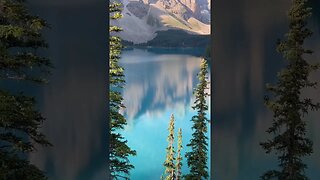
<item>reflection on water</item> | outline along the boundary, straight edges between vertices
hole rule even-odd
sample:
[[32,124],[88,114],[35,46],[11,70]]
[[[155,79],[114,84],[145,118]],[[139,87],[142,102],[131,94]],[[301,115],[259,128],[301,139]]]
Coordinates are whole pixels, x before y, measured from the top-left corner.
[[125,89],[123,93],[125,102],[124,102],[127,107],[125,112],[130,119],[134,118],[149,111],[157,111],[169,107],[173,107],[178,104],[182,104],[185,105],[189,103],[197,77],[196,78],[199,68],[199,59],[200,58],[188,55],[173,55],[165,54],[159,55],[150,53],[146,50],[136,49],[132,51],[125,51],[122,56],[121,62],[125,69],[126,82],[127,82]]
[[[267,170],[277,167],[277,160],[271,155],[266,155],[258,143],[271,137],[264,131],[270,126],[272,115],[263,104],[263,97],[266,92],[264,86],[266,82],[274,83],[276,79],[276,74],[283,65],[283,61],[280,55],[275,51],[277,38],[282,38],[287,31],[288,27],[286,14],[290,1],[266,0],[240,0],[238,1],[215,1],[215,12],[216,16],[214,24],[215,30],[214,36],[213,51],[214,60],[213,69],[213,101],[214,127],[213,131],[214,137],[213,152],[212,156],[213,160],[214,179],[233,180],[237,179],[242,180],[253,180],[257,179]],[[310,121],[309,134],[314,142],[314,152],[311,157],[307,158],[309,168],[307,172],[311,179],[319,179],[320,175],[320,132],[316,130],[320,125],[319,117],[320,113],[313,113],[306,118]],[[308,58],[313,61],[320,58],[320,42],[319,34],[315,33],[312,40],[307,41],[308,46],[317,52]],[[320,88],[319,90],[306,92],[317,100],[320,101]],[[312,76],[320,81],[320,72]]]
[[[182,128],[183,134],[183,143],[184,147],[182,154],[187,150],[186,145],[189,141],[191,137],[191,117],[197,113],[190,108],[194,100],[192,93],[198,82],[196,75],[199,71],[200,61],[199,57],[188,55],[169,53],[154,53],[154,51],[163,51],[159,49],[146,50],[142,49],[126,50],[122,55],[121,64],[125,69],[126,85],[123,92],[126,108],[124,112],[128,119],[128,125],[124,133],[124,135],[128,141],[129,146],[137,151],[137,156],[130,158],[135,167],[131,174],[132,180],[149,179],[159,179],[164,170],[163,165],[165,158],[165,149],[167,145],[166,139],[168,134],[167,130],[171,112],[174,113],[176,121],[175,129]],[[188,173],[186,161],[183,161],[183,173]],[[210,103],[208,98],[208,105]]]

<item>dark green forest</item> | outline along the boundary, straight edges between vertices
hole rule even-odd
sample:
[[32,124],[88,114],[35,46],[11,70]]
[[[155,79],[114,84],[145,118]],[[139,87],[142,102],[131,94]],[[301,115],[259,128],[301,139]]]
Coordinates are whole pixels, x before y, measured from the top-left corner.
[[132,42],[124,41],[123,42],[124,45],[130,47],[130,46],[141,47],[145,47],[149,46],[154,47],[181,47],[179,48],[188,47],[199,47],[206,48],[210,42],[210,35],[199,35],[191,34],[181,30],[168,30],[166,31],[161,31],[157,32],[157,36],[155,38],[151,40],[146,43],[138,44],[133,44]]
[[[47,82],[47,78],[52,67],[51,61],[46,57],[38,55],[38,49],[47,49],[48,45],[42,35],[42,31],[48,28],[47,22],[39,17],[32,15],[26,7],[23,1],[9,0],[0,0],[0,7],[0,81],[8,81],[16,83],[23,82],[30,82],[36,84],[43,84]],[[0,179],[23,179],[27,180],[42,179],[46,179],[45,173],[30,163],[26,157],[27,154],[36,151],[36,146],[52,146],[40,129],[45,119],[37,109],[35,98],[24,94],[24,92],[16,93],[12,92],[5,87],[1,87],[0,92]]]

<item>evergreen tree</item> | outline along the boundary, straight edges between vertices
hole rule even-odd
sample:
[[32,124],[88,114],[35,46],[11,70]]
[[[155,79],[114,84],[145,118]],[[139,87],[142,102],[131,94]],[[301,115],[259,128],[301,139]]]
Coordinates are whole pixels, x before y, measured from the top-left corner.
[[170,120],[168,129],[169,133],[168,138],[167,136],[168,146],[166,149],[166,159],[164,163],[165,169],[165,180],[174,180],[175,176],[175,162],[174,164],[175,158],[175,152],[173,142],[174,144],[174,124],[175,118],[174,120],[174,116],[172,113]]
[[208,69],[207,71],[208,66],[207,61],[202,58],[200,68],[200,73],[198,74],[199,82],[195,91],[194,92],[196,100],[195,100],[193,108],[197,110],[197,115],[193,116],[191,121],[193,122],[192,128],[194,131],[192,135],[192,138],[187,146],[191,147],[192,151],[186,153],[187,163],[190,169],[190,174],[186,175],[186,179],[197,180],[201,180],[202,178],[207,179],[209,178],[207,163],[208,157],[208,138],[206,135],[207,131],[207,125],[209,120],[206,116],[206,111],[208,110],[208,106],[206,102],[206,97],[210,96],[206,91],[208,88],[208,82],[207,77]]
[[[121,134],[120,131],[123,130],[127,122],[124,116],[119,112],[121,108],[126,108],[123,104],[123,99],[121,94],[121,90],[124,86],[125,82],[124,77],[124,69],[120,66],[118,62],[120,57],[122,47],[121,40],[118,36],[114,36],[113,34],[122,30],[121,28],[116,26],[110,25],[109,30],[110,35],[109,44],[109,63],[110,67],[109,74],[110,85],[109,98],[109,103],[110,111],[109,109],[110,121],[110,132],[109,155],[109,161],[110,179],[118,179],[120,178],[129,179],[130,171],[134,166],[129,162],[128,156],[132,155],[136,155],[136,151],[132,150],[127,144],[127,142]],[[109,6],[110,18],[112,20],[116,20],[122,17],[121,12],[121,8],[122,4],[116,2],[112,2]]]
[[[39,83],[44,83],[51,67],[50,59],[37,55],[37,49],[47,48],[47,44],[43,38],[42,34],[42,30],[48,27],[47,23],[42,19],[36,16],[31,15],[25,6],[24,1],[20,0],[0,0],[0,80],[7,81],[27,81]],[[22,93],[18,94],[11,93],[3,87],[0,91],[0,179],[30,179],[35,180],[42,179],[46,179],[43,172],[26,160],[25,155],[36,150],[35,145],[49,146],[51,145],[39,130],[44,119],[35,107],[35,99],[24,95]]]
[[182,178],[182,174],[181,170],[182,164],[182,158],[181,154],[182,144],[182,132],[181,128],[179,128],[178,133],[178,137],[177,152],[176,164],[175,168],[176,170],[176,174],[175,179],[177,180],[181,180]]
[[160,177],[160,180],[165,180],[163,173]]
[[303,163],[302,158],[312,153],[312,142],[306,136],[306,122],[303,118],[311,110],[318,110],[319,104],[314,104],[310,98],[302,98],[301,95],[303,89],[317,86],[315,82],[311,82],[308,78],[310,73],[318,68],[318,66],[309,64],[304,58],[304,54],[312,54],[311,50],[304,49],[303,44],[305,39],[311,36],[312,32],[306,27],[307,23],[307,18],[311,17],[311,9],[306,6],[307,0],[293,0],[288,16],[290,22],[289,31],[286,35],[286,40],[279,42],[277,49],[287,61],[287,66],[278,75],[278,82],[275,86],[267,85],[268,90],[274,94],[274,100],[272,101],[267,97],[265,98],[266,104],[273,112],[273,125],[266,131],[270,134],[274,134],[274,138],[261,144],[267,153],[274,152],[278,155],[279,166],[279,170],[269,170],[260,178],[265,179],[298,180],[303,180],[307,179],[304,170],[308,167]]

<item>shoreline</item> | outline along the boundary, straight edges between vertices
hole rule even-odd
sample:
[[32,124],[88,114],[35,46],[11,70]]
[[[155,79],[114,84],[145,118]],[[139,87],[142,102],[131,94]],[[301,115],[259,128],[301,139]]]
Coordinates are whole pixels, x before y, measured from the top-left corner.
[[125,46],[125,48],[123,48],[123,51],[130,51],[135,49],[139,50],[143,50],[148,51],[151,53],[158,54],[178,54],[193,55],[198,57],[202,57],[210,61],[211,58],[207,56],[206,55],[206,48],[202,47],[166,47],[148,46]]
[[122,49],[201,49],[205,50],[207,48],[203,47],[171,47],[155,46],[135,46],[129,45],[131,46],[127,46],[123,45],[126,46]]

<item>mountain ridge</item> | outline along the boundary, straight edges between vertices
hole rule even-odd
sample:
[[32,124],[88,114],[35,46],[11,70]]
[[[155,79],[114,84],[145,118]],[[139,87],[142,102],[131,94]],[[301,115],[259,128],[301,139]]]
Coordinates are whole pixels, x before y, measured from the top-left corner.
[[123,5],[123,18],[113,24],[120,26],[125,30],[120,33],[120,37],[124,40],[136,44],[143,44],[148,42],[155,38],[160,31],[175,30],[181,30],[194,35],[210,35],[210,0],[120,0]]

